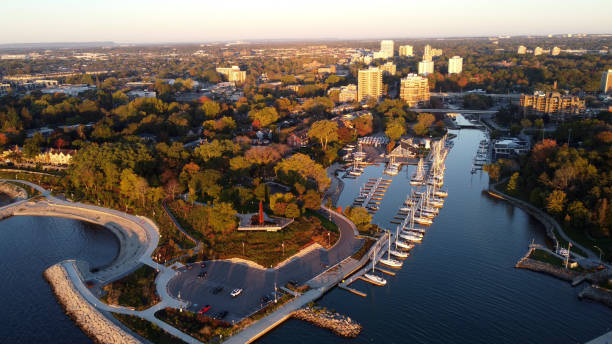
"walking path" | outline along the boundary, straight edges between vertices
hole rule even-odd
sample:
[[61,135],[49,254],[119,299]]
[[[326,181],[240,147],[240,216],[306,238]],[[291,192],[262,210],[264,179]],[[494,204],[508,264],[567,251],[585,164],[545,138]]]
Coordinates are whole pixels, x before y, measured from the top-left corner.
[[570,238],[563,230],[563,229],[554,218],[547,214],[545,212],[526,202],[508,195],[498,190],[496,186],[501,184],[506,180],[503,180],[495,184],[490,184],[490,190],[507,200],[525,210],[530,214],[540,220],[546,227],[551,229],[554,228],[559,235],[566,241],[571,243],[574,246],[586,253],[588,259],[599,262],[598,256],[593,252]]

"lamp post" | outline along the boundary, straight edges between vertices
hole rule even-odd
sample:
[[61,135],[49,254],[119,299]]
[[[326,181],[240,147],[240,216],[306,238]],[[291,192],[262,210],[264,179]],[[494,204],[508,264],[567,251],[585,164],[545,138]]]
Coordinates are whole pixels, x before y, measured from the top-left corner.
[[245,244],[243,240],[242,244],[243,252],[243,256],[245,256]]
[[594,247],[598,249],[600,253],[599,257],[600,265],[602,261],[602,253],[603,253],[601,249],[597,246],[594,245]]
[[284,250],[285,246],[284,245],[284,240],[282,243],[282,255],[284,258]]
[[331,246],[330,232],[328,231],[327,235],[328,233],[328,246],[332,247]]

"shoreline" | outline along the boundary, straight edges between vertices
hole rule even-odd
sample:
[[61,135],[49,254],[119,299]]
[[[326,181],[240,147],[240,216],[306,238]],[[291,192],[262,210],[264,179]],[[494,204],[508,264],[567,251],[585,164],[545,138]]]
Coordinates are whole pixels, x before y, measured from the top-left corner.
[[81,296],[69,277],[65,269],[62,264],[71,262],[65,261],[53,265],[44,271],[43,275],[44,279],[48,282],[59,304],[61,305],[65,312],[86,335],[96,342],[106,344],[120,343],[121,344],[136,344],[141,342],[118,326],[111,321]]

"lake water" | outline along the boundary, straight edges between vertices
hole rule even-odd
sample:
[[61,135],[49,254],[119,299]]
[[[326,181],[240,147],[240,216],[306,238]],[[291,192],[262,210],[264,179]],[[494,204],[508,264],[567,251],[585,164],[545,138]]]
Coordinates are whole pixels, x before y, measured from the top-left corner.
[[116,237],[109,231],[103,227],[70,219],[45,217],[16,216],[0,221],[0,275],[2,280],[0,290],[0,343],[91,343],[90,339],[85,335],[63,311],[42,274],[49,266],[66,259],[87,260],[92,268],[108,264],[117,256],[119,246]]
[[[258,343],[528,343],[574,343],[588,341],[612,329],[612,310],[600,304],[577,299],[577,294],[581,287],[573,288],[567,283],[544,274],[514,268],[515,263],[525,254],[532,239],[541,243],[547,242],[541,224],[521,210],[505,202],[482,194],[489,184],[487,175],[479,171],[475,174],[470,173],[473,157],[484,134],[477,130],[460,130],[446,162],[445,186],[449,194],[444,207],[428,231],[422,243],[413,249],[396,276],[384,276],[388,282],[385,287],[376,287],[361,281],[356,282],[351,286],[367,293],[366,299],[335,287],[317,303],[349,316],[363,325],[363,332],[354,340],[343,339],[326,330],[292,319],[261,339]],[[395,177],[372,221],[383,227],[396,229],[389,223],[410,190],[409,179],[415,167],[411,166]],[[338,204],[344,207],[350,205],[367,179],[380,177],[385,166],[371,166],[359,179],[344,179],[345,187]]]

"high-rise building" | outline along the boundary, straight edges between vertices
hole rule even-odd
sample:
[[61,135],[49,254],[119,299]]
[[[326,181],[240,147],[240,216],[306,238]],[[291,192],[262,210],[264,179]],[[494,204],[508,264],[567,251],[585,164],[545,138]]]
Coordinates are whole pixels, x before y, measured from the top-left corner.
[[375,67],[370,67],[369,69],[359,70],[358,75],[358,101],[368,98],[373,98],[378,99],[382,94],[383,85],[382,82],[382,72],[379,68]]
[[425,75],[432,74],[434,71],[434,62],[430,60],[424,60],[418,63],[418,74],[421,75]]
[[552,48],[551,53],[552,56],[558,56],[560,54],[561,50],[559,47],[556,46]]
[[463,59],[459,56],[453,56],[453,57],[449,59],[448,66],[448,74],[460,74],[462,71],[462,63]]
[[380,51],[388,58],[392,58],[394,55],[394,41],[392,40],[382,40],[380,46]]
[[425,44],[423,55],[423,61],[431,61],[432,55],[431,51],[431,47],[428,43],[426,46]]
[[246,71],[241,71],[239,67],[237,66],[233,66],[228,68],[224,67],[220,67],[216,68],[217,72],[226,76],[229,82],[240,83],[244,82],[246,79]]
[[521,45],[520,45],[517,50],[517,54],[526,54],[526,50],[527,50],[525,46]]
[[565,116],[583,114],[586,108],[584,100],[572,95],[562,95],[558,92],[546,92],[537,91],[530,95],[521,94],[520,101],[520,107],[524,116],[533,115],[538,115],[540,116],[545,114],[556,115],[555,119],[561,119]]
[[400,98],[406,102],[411,108],[418,105],[424,105],[429,103],[430,97],[428,82],[428,79],[414,74],[408,74],[406,77],[401,79],[400,86]]
[[392,61],[391,63],[390,61],[378,67],[385,73],[387,73],[391,75],[395,75],[396,73],[396,66]]
[[603,72],[601,83],[601,91],[604,93],[608,94],[612,94],[612,69],[607,70],[609,71]]
[[536,47],[533,52],[534,56],[537,56],[542,55],[543,51],[544,50],[540,47]]
[[399,56],[413,56],[413,46],[409,45],[402,45],[404,46],[399,46]]

